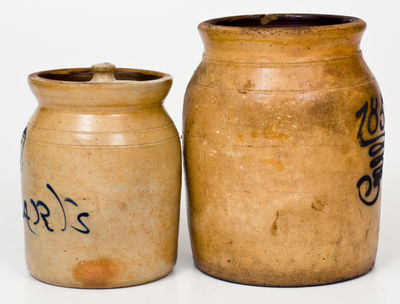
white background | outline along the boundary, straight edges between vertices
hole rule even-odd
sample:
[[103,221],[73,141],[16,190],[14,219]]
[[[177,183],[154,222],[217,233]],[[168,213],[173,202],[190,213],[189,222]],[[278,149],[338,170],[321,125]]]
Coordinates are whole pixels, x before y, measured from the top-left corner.
[[[338,0],[332,1],[313,0],[273,1],[232,0],[228,1],[207,0],[193,1],[166,0],[162,1],[78,1],[74,0],[64,1],[10,1],[0,0],[0,96],[1,100],[0,141],[0,303],[218,303],[400,303],[400,186],[399,173],[400,145],[398,139],[400,132],[400,87],[398,74],[400,70],[400,25],[397,0],[363,1]],[[386,137],[383,198],[380,239],[376,267],[372,272],[360,278],[341,283],[318,287],[296,288],[275,288],[247,286],[229,283],[206,276],[193,266],[187,228],[185,194],[182,199],[178,262],[172,274],[161,280],[140,286],[110,290],[81,290],[56,287],[41,283],[29,276],[24,260],[23,227],[19,169],[19,146],[21,133],[36,106],[36,102],[27,84],[26,77],[29,73],[42,70],[69,67],[85,67],[97,62],[109,61],[120,67],[131,67],[169,72],[175,80],[165,104],[179,131],[181,131],[181,111],[185,88],[193,72],[201,59],[202,45],[197,30],[197,24],[206,19],[231,15],[275,12],[327,13],[359,16],[369,24],[362,43],[364,57],[379,82],[385,100],[386,122]]]

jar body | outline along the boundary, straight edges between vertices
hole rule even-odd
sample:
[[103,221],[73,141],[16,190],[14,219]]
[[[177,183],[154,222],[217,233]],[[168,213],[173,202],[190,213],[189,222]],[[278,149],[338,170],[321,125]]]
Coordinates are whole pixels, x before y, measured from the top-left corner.
[[22,152],[22,192],[24,203],[26,258],[28,267],[33,276],[42,281],[57,285],[87,288],[108,288],[141,284],[164,276],[172,270],[176,260],[181,178],[180,144],[176,129],[164,109],[161,105],[140,110],[133,110],[99,112],[81,111],[77,109],[50,109],[40,106],[28,124]]
[[286,58],[276,61],[246,59],[246,54],[239,60],[224,58],[223,51],[217,59],[205,54],[186,91],[184,115],[184,150],[189,202],[189,221],[195,265],[207,274],[230,281],[255,285],[296,286],[323,284],[343,280],[364,274],[374,266],[377,247],[380,207],[380,181],[382,172],[384,127],[383,105],[378,86],[359,53],[331,58],[318,57],[297,62],[287,62]]

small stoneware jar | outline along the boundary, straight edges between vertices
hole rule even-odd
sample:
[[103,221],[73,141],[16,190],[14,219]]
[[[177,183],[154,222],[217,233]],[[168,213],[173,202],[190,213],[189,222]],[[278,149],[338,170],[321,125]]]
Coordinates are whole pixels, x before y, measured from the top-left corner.
[[171,272],[176,260],[181,178],[181,164],[180,143],[177,131],[162,104],[172,84],[170,75],[158,72],[121,68],[105,63],[88,68],[66,69],[40,72],[29,75],[29,84],[39,103],[24,132],[21,154],[22,190],[27,266],[32,275],[39,280],[56,285],[85,288],[108,288],[140,284],[161,278]]
[[191,80],[186,93],[184,109],[184,149],[189,201],[190,231],[195,264],[206,273],[226,280],[256,285],[297,286],[323,284],[347,279],[364,274],[373,267],[377,250],[384,143],[384,122],[383,101],[376,81],[363,59],[359,46],[366,24],[356,17],[321,15],[285,14],[232,17],[210,20],[198,25],[205,49],[203,59]]

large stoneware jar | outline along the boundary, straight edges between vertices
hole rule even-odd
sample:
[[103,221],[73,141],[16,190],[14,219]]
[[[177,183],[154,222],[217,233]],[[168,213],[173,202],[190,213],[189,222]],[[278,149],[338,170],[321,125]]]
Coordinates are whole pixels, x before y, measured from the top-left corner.
[[107,288],[140,284],[163,277],[171,271],[176,261],[181,175],[180,143],[176,129],[162,105],[172,83],[171,77],[167,74],[157,72],[117,68],[110,64],[98,64],[91,68],[57,70],[36,73],[29,76],[29,84],[40,105],[28,123],[22,142],[22,186],[27,266],[34,277],[48,283],[65,286],[88,288]]
[[230,281],[259,285],[296,286],[322,284],[343,280],[364,274],[373,267],[377,250],[384,140],[384,124],[383,101],[377,84],[362,57],[359,45],[366,24],[358,18],[344,16],[281,14],[231,17],[206,21],[198,26],[205,48],[203,59],[190,82],[186,93],[184,111],[184,148],[188,190],[191,240],[196,266],[205,273]]

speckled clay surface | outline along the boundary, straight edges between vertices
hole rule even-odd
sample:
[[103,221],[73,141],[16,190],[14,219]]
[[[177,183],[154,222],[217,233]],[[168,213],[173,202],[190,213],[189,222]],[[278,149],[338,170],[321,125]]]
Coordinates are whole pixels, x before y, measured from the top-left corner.
[[212,20],[200,24],[199,29],[205,48],[203,59],[190,82],[186,93],[184,111],[184,151],[188,188],[191,241],[196,266],[207,274],[227,280],[247,284],[281,286],[299,286],[323,284],[352,278],[368,272],[374,265],[378,237],[384,138],[384,124],[383,103],[378,86],[362,57],[359,45],[366,23],[354,17],[310,15],[260,15],[232,17]]

